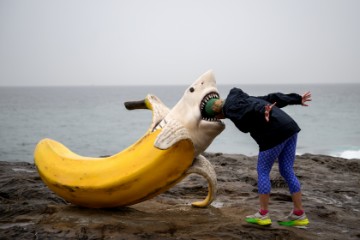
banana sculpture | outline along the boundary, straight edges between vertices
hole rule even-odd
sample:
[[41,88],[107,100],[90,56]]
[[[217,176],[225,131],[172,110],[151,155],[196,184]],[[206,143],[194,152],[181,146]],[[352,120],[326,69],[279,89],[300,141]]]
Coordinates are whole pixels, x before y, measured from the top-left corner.
[[[194,173],[204,176],[208,180],[209,188],[207,197],[202,201],[191,203],[197,207],[206,207],[215,199],[217,185],[216,176],[213,166],[204,156],[200,155],[212,141],[225,127],[221,122],[205,119],[201,115],[201,107],[212,97],[218,96],[212,71],[208,71],[187,89],[183,97],[171,111],[155,95],[149,95],[142,101],[125,103],[126,109],[136,109],[140,108],[152,110],[153,115],[151,126],[142,138],[121,152],[112,156],[104,158],[95,158],[81,156],[73,152],[57,141],[50,139],[43,139],[37,145],[34,152],[35,164],[40,176],[47,186],[62,198],[76,205],[93,208],[100,208],[132,205],[151,198],[169,189],[188,175]],[[190,115],[184,115],[184,111],[193,113]],[[198,107],[194,109],[194,101]],[[194,93],[197,88],[196,94],[188,94]]]

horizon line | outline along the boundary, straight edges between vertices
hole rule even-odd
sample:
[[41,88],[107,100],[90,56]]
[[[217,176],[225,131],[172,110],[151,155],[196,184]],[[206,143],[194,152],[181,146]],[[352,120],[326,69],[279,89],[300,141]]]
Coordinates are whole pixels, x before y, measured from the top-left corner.
[[[143,87],[141,86],[148,87],[152,87],[167,86],[171,87],[182,86],[187,86],[190,84],[132,84],[104,85],[87,85],[83,84],[85,85],[0,85],[0,87]],[[360,83],[356,82],[345,82],[343,83],[241,83],[227,83],[221,84],[217,83],[218,87],[219,86],[242,85],[253,85],[251,86],[258,85],[353,85],[360,84]]]

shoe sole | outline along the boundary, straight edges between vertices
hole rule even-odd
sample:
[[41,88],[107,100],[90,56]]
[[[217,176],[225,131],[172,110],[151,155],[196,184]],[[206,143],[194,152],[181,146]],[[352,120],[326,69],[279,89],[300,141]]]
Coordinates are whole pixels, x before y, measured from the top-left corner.
[[309,220],[306,218],[307,219],[300,220],[284,221],[278,221],[278,224],[282,226],[300,227],[303,227],[308,225],[309,224]]
[[267,219],[263,220],[255,218],[246,218],[245,221],[249,223],[255,224],[263,226],[267,226],[271,225],[272,222],[271,219]]

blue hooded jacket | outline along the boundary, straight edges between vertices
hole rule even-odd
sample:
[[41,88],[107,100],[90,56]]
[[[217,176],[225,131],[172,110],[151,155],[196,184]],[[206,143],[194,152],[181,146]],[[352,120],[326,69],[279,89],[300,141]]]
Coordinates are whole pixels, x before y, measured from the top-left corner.
[[[239,130],[245,133],[249,133],[259,146],[261,152],[274,147],[301,130],[300,129],[296,122],[287,114],[279,108],[284,107],[288,105],[301,104],[302,98],[299,94],[293,93],[289,94],[277,93],[272,93],[265,96],[256,97],[250,96],[238,88],[232,88],[223,105],[223,112],[224,116],[232,121]],[[265,106],[272,103],[277,102],[270,112],[270,119],[268,123],[265,119]]]

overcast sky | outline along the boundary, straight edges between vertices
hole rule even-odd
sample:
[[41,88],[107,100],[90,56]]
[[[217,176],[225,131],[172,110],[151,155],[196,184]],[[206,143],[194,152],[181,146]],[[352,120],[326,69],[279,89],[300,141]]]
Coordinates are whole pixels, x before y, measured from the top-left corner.
[[327,83],[360,82],[360,0],[184,0],[116,0],[112,1],[72,0],[0,0],[0,86],[79,85],[138,85],[161,84],[191,84],[200,74],[213,68],[218,84],[247,83]]

